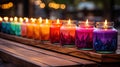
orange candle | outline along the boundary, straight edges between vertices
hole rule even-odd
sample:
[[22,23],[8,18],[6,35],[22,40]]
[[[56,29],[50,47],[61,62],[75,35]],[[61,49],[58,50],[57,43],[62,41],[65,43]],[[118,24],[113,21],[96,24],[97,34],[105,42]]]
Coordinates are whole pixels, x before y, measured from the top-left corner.
[[41,24],[40,27],[41,40],[44,41],[50,40],[49,39],[50,27],[50,21],[49,23],[48,19],[46,19],[45,23]]
[[31,18],[29,23],[27,23],[27,37],[29,38],[33,38],[34,36],[34,28],[33,30],[34,26],[35,20],[34,18]]
[[39,40],[40,40],[40,25],[42,22],[42,18],[40,17],[41,18],[37,19],[35,24],[34,25],[34,39]]

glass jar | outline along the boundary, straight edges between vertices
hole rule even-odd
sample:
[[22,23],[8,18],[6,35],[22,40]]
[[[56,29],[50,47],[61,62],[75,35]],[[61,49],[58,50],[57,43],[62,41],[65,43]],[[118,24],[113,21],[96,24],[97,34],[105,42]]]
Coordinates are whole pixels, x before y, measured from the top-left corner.
[[105,26],[105,23],[103,22],[97,22],[96,24],[96,28],[93,33],[93,46],[95,47],[93,47],[96,52],[101,53],[114,53],[117,49],[117,43],[118,31],[112,26],[114,25],[113,22],[108,22]]
[[57,19],[56,21],[53,21],[52,25],[50,27],[50,42],[53,43],[59,43],[60,41],[60,28],[62,25],[62,24],[59,20],[59,23],[57,23]]
[[87,50],[92,50],[93,48],[93,34],[94,26],[94,22],[88,22],[87,25],[85,21],[83,21],[79,23],[79,25],[76,30],[75,43],[75,44],[78,49]]
[[62,25],[60,29],[60,43],[62,46],[69,47],[74,47],[75,41],[75,35],[76,25],[73,23],[67,24],[69,23],[66,23]]

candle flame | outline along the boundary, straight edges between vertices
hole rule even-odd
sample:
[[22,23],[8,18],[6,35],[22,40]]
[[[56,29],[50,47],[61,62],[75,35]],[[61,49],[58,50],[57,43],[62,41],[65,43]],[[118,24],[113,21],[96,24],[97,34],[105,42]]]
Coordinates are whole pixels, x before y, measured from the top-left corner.
[[71,20],[69,18],[68,23],[69,24],[71,24]]
[[16,17],[14,17],[14,21],[17,22],[18,20],[18,18]]
[[46,25],[48,23],[48,19],[46,19]]
[[88,18],[86,21],[86,26],[89,26],[88,22]]
[[61,23],[60,22],[58,18],[57,20],[57,24]]
[[41,24],[42,22],[42,18],[41,17],[38,19]]
[[107,20],[105,20],[104,25],[105,30],[107,27]]
[[28,22],[30,20],[27,18],[25,18],[25,22]]
[[21,23],[23,22],[23,18],[21,16],[19,19],[20,24]]
[[1,16],[0,19],[1,22],[3,20]]
[[4,20],[7,21],[8,21],[8,17],[4,17]]
[[29,19],[33,22],[31,23],[33,23],[37,20],[34,18]]
[[10,22],[14,21],[13,20],[12,16],[11,18],[10,16]]

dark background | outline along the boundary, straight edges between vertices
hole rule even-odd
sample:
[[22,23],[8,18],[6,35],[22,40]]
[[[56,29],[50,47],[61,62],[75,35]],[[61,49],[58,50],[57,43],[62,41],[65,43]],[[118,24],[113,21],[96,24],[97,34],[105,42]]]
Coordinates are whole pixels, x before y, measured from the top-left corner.
[[[96,22],[98,21],[102,21],[106,19],[110,21],[116,22],[115,23],[115,27],[119,27],[120,21],[120,0],[0,0],[0,16],[4,17],[5,16],[12,17],[16,16],[21,17],[33,17],[37,18],[39,17],[52,19],[56,19],[58,18],[63,19],[67,19],[69,18],[75,20],[83,20],[87,19],[92,20]],[[52,7],[49,6],[50,2],[51,3],[57,4],[57,6],[55,5]],[[63,4],[65,5],[65,8],[63,9],[60,8],[60,5]],[[8,6],[5,6],[9,8],[3,8],[3,5],[7,5]],[[11,3],[14,5],[10,6],[7,4]],[[58,9],[57,7],[58,5]]]

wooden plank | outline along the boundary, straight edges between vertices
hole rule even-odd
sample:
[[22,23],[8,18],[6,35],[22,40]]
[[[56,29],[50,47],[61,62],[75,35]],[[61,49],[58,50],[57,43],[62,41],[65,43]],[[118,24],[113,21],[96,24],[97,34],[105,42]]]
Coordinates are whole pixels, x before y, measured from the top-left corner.
[[80,65],[78,66],[82,65],[82,64],[74,62],[67,60],[62,59],[55,57],[51,56],[36,52],[31,50],[32,51],[22,48],[16,47],[10,44],[2,44],[4,45],[0,45],[2,53],[3,52],[4,52],[8,53],[12,55],[16,55],[15,56],[26,60],[30,62],[29,60],[31,60],[31,62],[33,62],[39,65],[39,63],[41,63],[51,66],[76,66]]
[[68,55],[72,56],[86,59],[91,60],[98,62],[120,62],[120,50],[119,48],[115,54],[102,54],[96,53],[93,51],[88,51],[78,50],[75,48],[68,48],[55,45],[48,43],[44,42],[46,43],[42,43],[42,42],[31,39],[29,39],[25,38],[12,35],[4,34],[5,33],[0,33],[0,37],[3,38],[11,40],[22,43],[29,45],[30,45],[44,49],[52,51],[57,52]]
[[[22,44],[24,44],[16,43],[16,42],[8,41],[8,40],[0,39],[0,41],[2,41],[0,42],[2,44],[6,43],[6,44],[9,43],[9,45],[13,45],[12,48],[21,47],[21,48],[24,48],[29,50],[31,50],[36,52],[42,53],[50,56],[56,57],[61,59],[69,60],[69,61],[72,61],[77,63],[80,63],[84,65],[88,65],[93,67],[94,66],[95,67],[97,66],[97,63],[91,61],[85,60],[79,58],[71,57],[71,56],[63,55],[63,54],[55,53],[55,52],[47,51],[47,50],[39,49],[39,48],[31,47],[31,46],[27,46]],[[17,50],[19,50],[17,49]],[[1,42],[2,42],[2,43]]]

